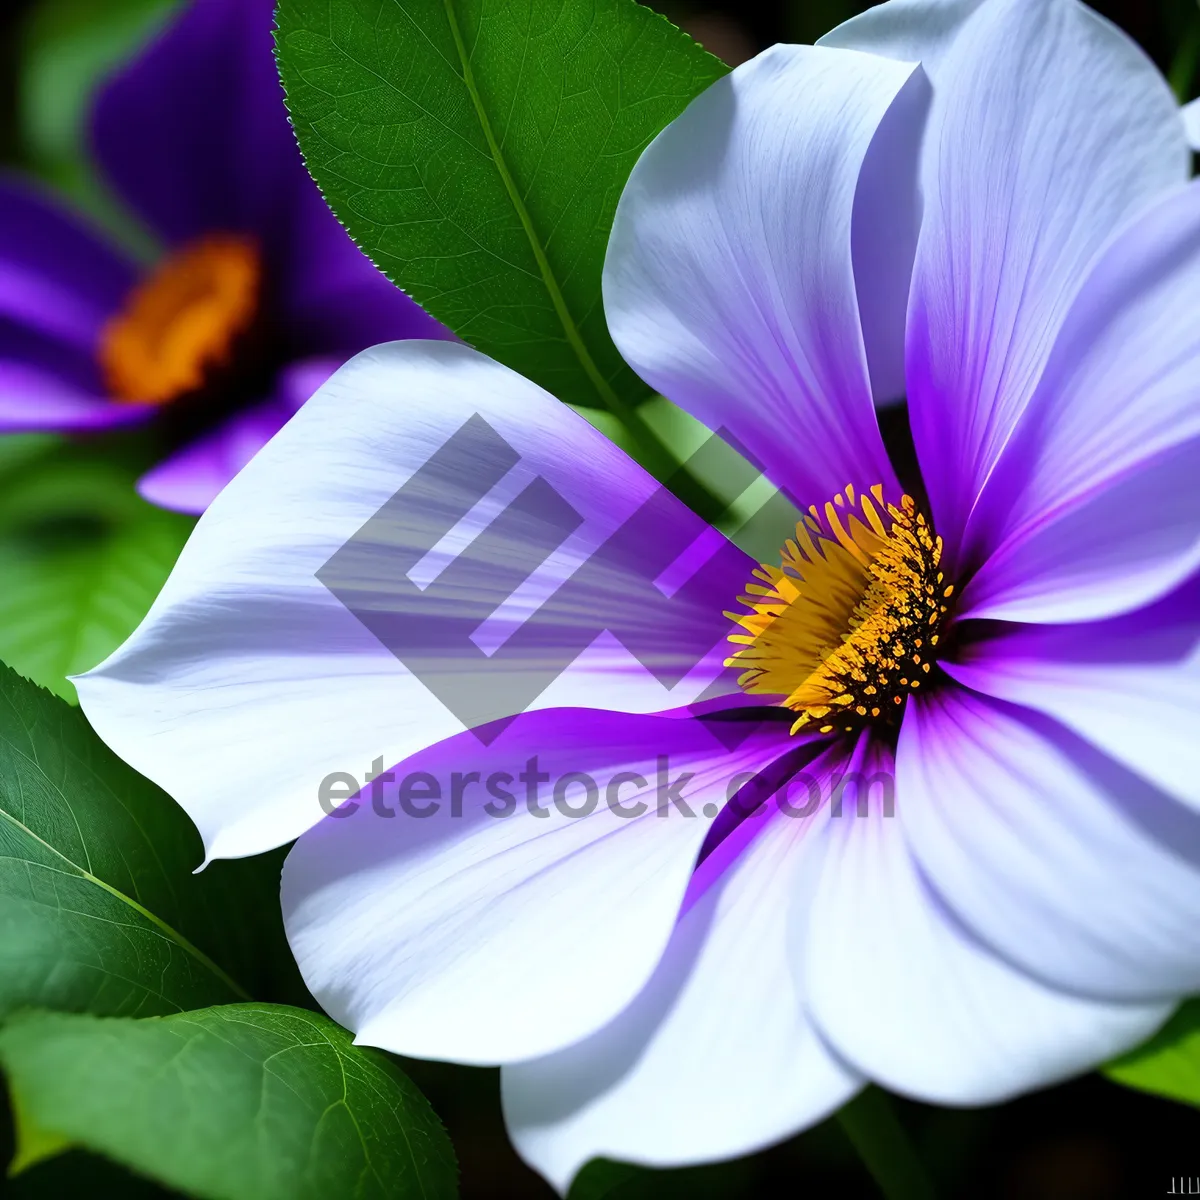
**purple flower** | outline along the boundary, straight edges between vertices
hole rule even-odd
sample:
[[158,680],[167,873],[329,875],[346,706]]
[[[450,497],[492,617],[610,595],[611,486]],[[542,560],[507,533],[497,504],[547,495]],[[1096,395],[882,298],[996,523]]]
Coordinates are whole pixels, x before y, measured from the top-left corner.
[[445,336],[438,325],[380,274],[344,233],[303,168],[286,116],[272,56],[270,0],[197,0],[100,94],[92,116],[93,150],[108,183],[162,241],[166,256],[146,272],[53,201],[18,180],[0,181],[0,431],[86,432],[153,423],[167,455],[138,485],[144,497],[163,507],[198,513],[341,363],[368,345],[395,338]]
[[[561,1190],[593,1155],[668,1165],[746,1153],[820,1120],[869,1080],[938,1103],[988,1104],[1081,1071],[1144,1039],[1200,981],[1200,439],[1200,206],[1178,109],[1164,81],[1129,39],[1074,0],[890,0],[812,47],[776,46],[710,88],[646,149],[620,201],[605,268],[604,305],[617,345],[646,381],[741,446],[806,514],[758,564],[711,535],[705,566],[675,576],[667,624],[635,573],[598,574],[593,604],[561,605],[560,640],[525,638],[522,618],[654,496],[654,482],[588,425],[529,382],[461,345],[410,343],[372,349],[341,370],[205,515],[156,608],[129,643],[78,685],[86,712],[109,745],[171,792],[197,821],[211,856],[246,855],[301,835],[284,868],[283,901],[290,941],[314,995],[364,1042],[409,1055],[503,1065],[504,1111],[518,1150]],[[418,675],[452,650],[454,625],[479,607],[505,621],[515,654],[489,621],[465,632],[490,653],[460,651],[461,688],[486,688],[497,661],[537,678],[554,650],[616,613],[529,710],[479,736],[433,699]],[[392,497],[438,476],[446,513],[467,511],[472,491],[493,490],[481,554],[426,569],[447,542]],[[425,466],[480,416],[516,453],[480,457],[475,480]],[[698,666],[676,650],[725,609],[731,640]],[[882,436],[876,405],[906,394],[913,456]],[[561,549],[537,549],[531,513],[550,513],[545,484],[560,498]],[[363,557],[334,590],[316,577],[349,542]],[[367,628],[424,654],[414,674]],[[668,548],[685,525],[668,518],[657,529]],[[354,590],[358,619],[332,594]],[[325,821],[318,802],[349,801]]]

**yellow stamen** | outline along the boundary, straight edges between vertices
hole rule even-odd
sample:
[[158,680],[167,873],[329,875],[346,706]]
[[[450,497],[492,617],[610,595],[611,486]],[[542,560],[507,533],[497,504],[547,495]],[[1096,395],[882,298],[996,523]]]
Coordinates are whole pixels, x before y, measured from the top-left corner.
[[[738,682],[748,692],[782,697],[780,704],[798,713],[793,733],[836,712],[860,725],[874,719],[893,721],[908,692],[921,686],[914,674],[929,674],[928,646],[935,648],[953,586],[944,586],[939,567],[943,546],[907,494],[896,504],[885,503],[881,485],[867,493],[848,487],[821,511],[814,506],[782,550],[780,566],[760,565],[739,601],[749,611],[726,614],[741,627],[729,640],[739,646],[725,664],[743,668]],[[833,724],[820,724],[819,732],[832,732]]]

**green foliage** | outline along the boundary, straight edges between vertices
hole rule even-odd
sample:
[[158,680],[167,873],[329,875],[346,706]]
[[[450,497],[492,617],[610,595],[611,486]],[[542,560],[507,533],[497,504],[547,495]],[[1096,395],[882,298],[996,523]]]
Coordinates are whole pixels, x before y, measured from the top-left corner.
[[92,732],[80,712],[0,666],[0,1013],[32,1005],[105,1014],[160,1014],[237,999],[242,991],[199,945],[218,945],[224,927],[251,924],[260,935],[264,925],[252,914],[242,914],[223,876],[191,874],[203,857],[199,838],[187,817],[168,797],[117,759]]
[[20,1015],[0,1031],[0,1060],[7,1071],[18,1121],[18,1160],[27,1129],[105,1154],[170,1187],[216,1200],[327,1200],[331,1197],[440,1200],[456,1193],[456,1171],[450,1141],[427,1103],[402,1072],[382,1054],[354,1046],[346,1032],[320,1015],[280,1006],[240,1004],[145,1020],[42,1013]]
[[552,0],[282,0],[278,12],[280,66],[301,148],[330,205],[366,252],[397,283],[465,340],[571,403],[620,410],[650,394],[622,361],[608,335],[600,295],[600,277],[611,220],[624,183],[642,149],[691,99],[724,72],[724,66],[660,16],[628,0],[596,0],[568,5]]
[[1107,1067],[1106,1074],[1118,1083],[1200,1107],[1200,1000],[1191,1000],[1181,1006],[1158,1034],[1148,1042]]
[[49,1163],[71,1146],[94,1151],[187,1194],[231,1200],[331,1196],[438,1198],[455,1194],[455,1169],[449,1143],[421,1094],[385,1056],[353,1046],[349,1035],[325,1018],[302,1009],[226,1002],[290,990],[303,1001],[303,988],[278,966],[287,955],[278,908],[279,854],[191,873],[201,856],[200,839],[180,808],[105,749],[79,711],[0,665],[0,1017],[0,1061],[7,1074],[18,1137],[16,1165],[49,1182],[60,1175]]
[[56,443],[46,438],[0,439],[0,635],[0,660],[72,702],[76,692],[66,677],[96,666],[131,634],[162,587],[195,523],[194,519],[159,509],[143,501],[133,489],[143,464],[128,446],[119,452],[107,444],[100,450]]

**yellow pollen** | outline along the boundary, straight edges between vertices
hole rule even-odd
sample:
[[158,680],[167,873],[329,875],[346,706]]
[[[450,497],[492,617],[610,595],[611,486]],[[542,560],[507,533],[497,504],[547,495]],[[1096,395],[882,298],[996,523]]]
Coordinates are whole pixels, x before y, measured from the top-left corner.
[[[740,627],[728,639],[738,647],[725,664],[743,669],[738,682],[746,692],[781,697],[779,704],[799,714],[792,727],[794,733],[835,713],[861,725],[877,719],[894,722],[908,692],[919,688],[921,680],[910,678],[912,667],[927,675],[932,665],[922,647],[936,647],[954,585],[946,586],[939,568],[943,546],[910,496],[903,495],[898,504],[887,503],[878,484],[867,493],[848,487],[819,511],[814,505],[781,551],[780,566],[761,564],[739,601],[749,611],[727,614]],[[823,722],[818,732],[831,733],[836,726]]]
[[122,312],[109,321],[102,333],[97,358],[109,391],[115,399],[129,403],[161,405],[201,387],[210,371],[230,365],[239,339],[253,325],[259,309],[262,269],[257,245],[249,238],[219,234],[200,239],[170,257],[131,293]]

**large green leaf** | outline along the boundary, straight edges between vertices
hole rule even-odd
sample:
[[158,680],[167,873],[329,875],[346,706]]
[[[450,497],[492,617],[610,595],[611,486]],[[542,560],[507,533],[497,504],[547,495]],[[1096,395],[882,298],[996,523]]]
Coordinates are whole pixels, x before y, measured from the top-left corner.
[[726,68],[658,14],[625,0],[283,0],[278,9],[280,67],[301,148],[327,199],[350,232],[386,274],[465,340],[571,403],[620,410],[650,393],[621,360],[607,332],[600,295],[601,270],[613,213],[626,179],[643,147]]
[[1191,1000],[1180,1007],[1159,1033],[1148,1042],[1107,1067],[1106,1074],[1118,1083],[1180,1101],[1200,1106],[1200,1000]]
[[331,1198],[436,1200],[456,1193],[456,1170],[449,1140],[428,1104],[403,1073],[383,1054],[353,1045],[349,1034],[322,1016],[295,1009],[263,1005],[232,1005],[167,1017],[141,1020],[35,1013],[14,1018],[0,1033],[0,1060],[8,1074],[18,1123],[18,1156],[27,1130],[100,1152],[174,1188],[217,1200],[327,1200]]
[[66,677],[93,667],[124,641],[142,619],[167,577],[195,523],[194,519],[152,507],[133,490],[142,463],[128,447],[123,454],[32,439],[0,439],[0,652],[0,659],[72,702],[76,692]]
[[[162,1014],[236,999],[244,994],[210,955],[231,929],[230,947],[263,923],[253,906],[236,908],[230,874],[191,874],[202,857],[199,837],[184,813],[164,794],[116,758],[95,736],[80,712],[0,666],[0,1012],[33,1005],[108,1014]],[[231,966],[234,954],[216,951]]]

